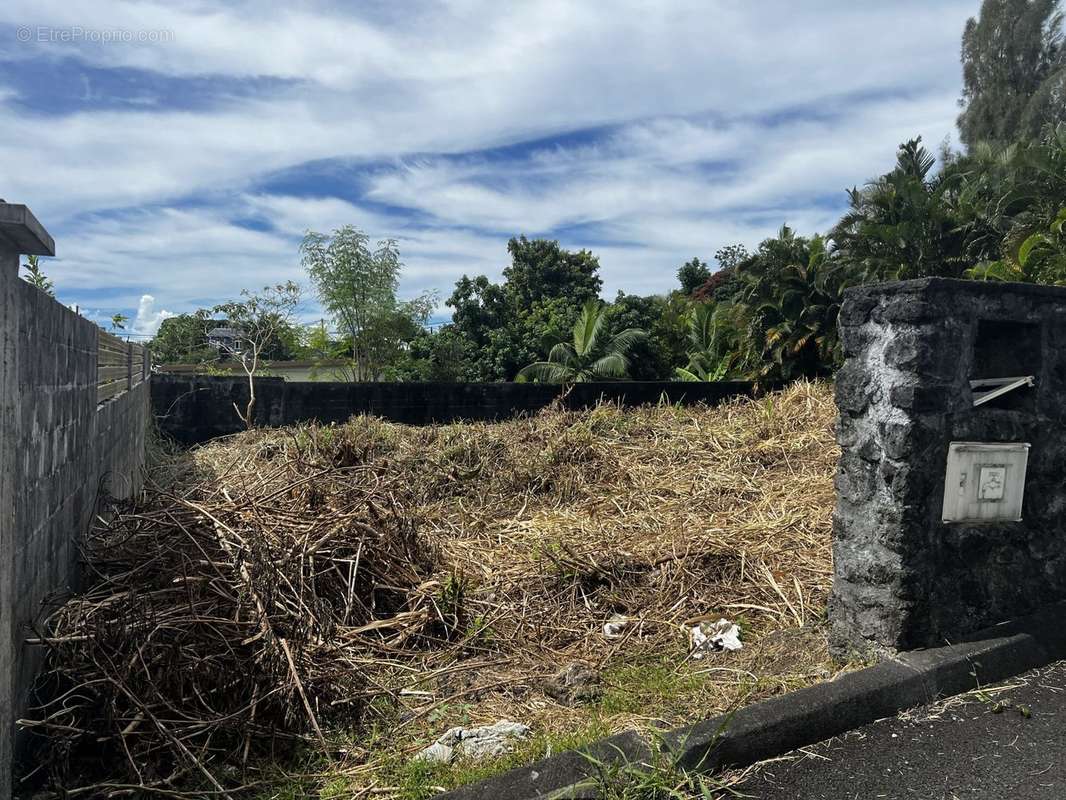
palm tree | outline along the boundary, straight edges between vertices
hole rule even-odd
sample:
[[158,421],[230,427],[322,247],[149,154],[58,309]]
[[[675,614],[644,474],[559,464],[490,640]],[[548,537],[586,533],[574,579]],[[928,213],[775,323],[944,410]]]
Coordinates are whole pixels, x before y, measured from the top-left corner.
[[[1066,287],[1066,207],[1063,207],[1045,231],[1038,231],[1027,236],[1013,252],[1009,250],[1003,258],[992,261],[985,261],[966,271],[966,277],[981,280],[1032,282]],[[1026,229],[1020,225],[1020,233],[1024,233]]]
[[688,364],[683,368],[679,367],[675,369],[677,379],[683,381],[713,381],[722,380],[728,372],[729,359],[721,357],[718,351],[718,321],[715,316],[715,307],[709,303],[697,303],[687,315],[688,337],[691,346]]
[[529,380],[548,383],[568,383],[627,378],[629,369],[629,353],[636,343],[646,338],[646,331],[634,328],[625,329],[602,343],[606,318],[604,303],[597,300],[590,300],[585,304],[573,329],[573,343],[562,342],[551,348],[547,361],[538,361],[523,368],[516,377],[519,382]]
[[713,320],[726,340],[730,371],[769,381],[827,374],[839,360],[840,352],[836,324],[843,289],[856,280],[828,251],[824,237],[800,238],[789,226],[783,226],[777,237],[764,241],[756,252],[737,269],[741,288],[734,300],[716,307]]
[[860,189],[856,188],[848,192],[851,207],[834,229],[831,236],[837,256],[864,282],[907,279],[934,275],[959,277],[967,265],[964,251],[965,241],[952,206],[959,176],[951,170],[932,173],[936,158],[922,146],[920,136],[899,146],[896,168]]

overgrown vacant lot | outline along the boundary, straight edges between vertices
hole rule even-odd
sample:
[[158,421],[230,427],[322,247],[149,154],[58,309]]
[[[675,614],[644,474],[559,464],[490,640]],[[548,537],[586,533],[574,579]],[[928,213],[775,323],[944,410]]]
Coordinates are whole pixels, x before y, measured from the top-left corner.
[[[261,797],[416,797],[628,727],[691,721],[831,676],[822,623],[830,577],[829,535],[836,450],[831,433],[835,412],[828,385],[799,383],[784,391],[715,408],[661,406],[628,411],[605,405],[587,412],[548,411],[514,422],[416,428],[356,417],[346,425],[253,431],[206,446],[158,468],[153,489],[89,536],[92,587],[52,616],[49,693],[58,699],[37,712],[57,783],[98,794],[128,793],[130,787]],[[491,723],[505,719],[527,724],[533,734],[508,756],[488,763],[427,764],[411,757],[450,727]],[[722,616],[740,623],[744,649],[692,659],[685,625]],[[618,637],[606,637],[603,626],[617,614],[629,619]],[[553,677],[575,663],[583,679],[567,687]]]

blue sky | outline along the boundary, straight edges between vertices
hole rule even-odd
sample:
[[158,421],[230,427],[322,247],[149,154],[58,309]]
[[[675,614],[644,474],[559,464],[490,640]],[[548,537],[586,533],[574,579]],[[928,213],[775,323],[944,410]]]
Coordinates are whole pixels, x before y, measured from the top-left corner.
[[[335,3],[90,2],[86,0],[6,0],[0,7],[0,198],[28,204],[57,240],[57,258],[45,264],[60,299],[99,319],[123,311],[139,335],[151,334],[164,316],[235,298],[242,288],[304,278],[296,248],[303,232],[355,224],[377,238],[397,238],[405,264],[401,295],[437,288],[445,297],[462,273],[500,276],[512,235],[545,236],[599,254],[605,294],[666,292],[680,262],[738,241],[752,247],[786,222],[806,234],[829,228],[846,204],[845,190],[891,168],[897,143],[919,134],[933,147],[952,137],[960,89],[959,38],[980,2],[713,0],[493,1],[468,0]],[[319,315],[312,299],[302,313],[308,321]]]

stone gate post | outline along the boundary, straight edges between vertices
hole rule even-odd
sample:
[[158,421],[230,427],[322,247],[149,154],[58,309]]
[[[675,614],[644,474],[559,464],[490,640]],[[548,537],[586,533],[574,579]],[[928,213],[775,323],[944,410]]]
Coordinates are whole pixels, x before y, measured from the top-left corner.
[[1046,286],[935,279],[857,287],[848,291],[839,320],[846,361],[837,377],[838,437],[841,451],[833,534],[834,580],[830,601],[831,644],[836,652],[886,652],[942,644],[977,629],[1035,610],[1038,606],[1066,598],[1066,289]]

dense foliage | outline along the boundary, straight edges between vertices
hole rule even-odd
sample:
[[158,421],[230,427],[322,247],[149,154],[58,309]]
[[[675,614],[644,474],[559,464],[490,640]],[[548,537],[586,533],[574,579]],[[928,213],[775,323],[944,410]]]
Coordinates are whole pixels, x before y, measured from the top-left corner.
[[425,295],[408,302],[399,302],[396,295],[402,264],[395,240],[384,240],[371,249],[369,236],[353,226],[347,225],[328,235],[311,231],[306,234],[300,248],[304,265],[323,305],[343,335],[343,345],[336,354],[347,355],[351,380],[374,380],[387,377],[409,342],[427,321],[436,301],[432,295]]
[[460,278],[446,304],[453,309],[452,322],[431,337],[442,341],[421,346],[444,357],[437,365],[439,379],[485,381],[514,379],[520,369],[537,360],[555,345],[569,339],[582,308],[590,300],[597,300],[602,284],[598,259],[589,251],[569,252],[554,241],[521,237],[510,239],[508,247],[512,262],[503,269],[503,282],[497,285],[484,276]]
[[967,22],[962,41],[962,58],[964,83],[963,110],[958,120],[961,141],[971,147],[981,142],[1007,144],[1018,139],[1036,139],[1048,124],[1066,121],[1066,53],[1062,33],[1062,16],[1058,0],[984,0],[979,17]]
[[520,381],[529,380],[548,383],[571,383],[630,377],[630,354],[634,346],[647,337],[646,331],[635,328],[628,328],[612,336],[606,332],[606,315],[602,302],[591,299],[585,303],[573,329],[573,341],[556,343],[552,348],[546,361],[537,361],[520,370],[516,378]]

